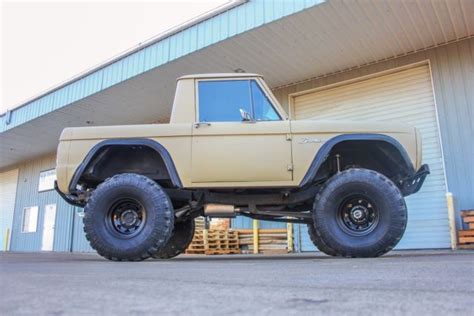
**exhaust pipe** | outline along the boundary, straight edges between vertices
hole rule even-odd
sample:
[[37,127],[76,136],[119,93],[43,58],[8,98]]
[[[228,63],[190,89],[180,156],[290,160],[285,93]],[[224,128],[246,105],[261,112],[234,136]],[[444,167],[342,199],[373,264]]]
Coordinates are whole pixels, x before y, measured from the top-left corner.
[[234,206],[235,205],[215,204],[206,204],[204,207],[204,215],[207,216],[211,217],[228,218],[235,218],[236,216],[236,210]]

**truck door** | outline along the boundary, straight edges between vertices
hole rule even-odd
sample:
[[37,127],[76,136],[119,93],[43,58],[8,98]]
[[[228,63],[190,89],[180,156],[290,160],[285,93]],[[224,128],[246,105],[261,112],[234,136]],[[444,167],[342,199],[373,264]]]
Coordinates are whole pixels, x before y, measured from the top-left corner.
[[197,117],[193,129],[191,179],[193,183],[219,183],[221,187],[226,184],[233,185],[244,182],[264,182],[275,185],[292,181],[292,163],[290,129],[289,121],[282,119],[269,100],[256,80],[250,79],[216,79],[211,80],[198,80],[196,89]]

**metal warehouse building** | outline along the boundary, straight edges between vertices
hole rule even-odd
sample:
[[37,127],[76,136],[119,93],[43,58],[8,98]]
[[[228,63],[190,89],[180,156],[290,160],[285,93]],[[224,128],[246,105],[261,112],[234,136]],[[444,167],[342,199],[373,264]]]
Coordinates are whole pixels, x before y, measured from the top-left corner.
[[[249,72],[262,74],[277,98],[294,119],[341,119],[398,121],[416,125],[422,132],[424,162],[429,164],[432,172],[419,193],[407,198],[409,213],[408,228],[397,249],[432,248],[449,248],[451,244],[450,225],[460,226],[459,210],[474,208],[474,0],[379,1],[301,0],[272,1],[251,0],[231,2],[207,15],[180,26],[31,100],[0,117],[1,162],[0,167],[0,240],[13,251],[91,251],[83,235],[81,210],[68,205],[51,189],[55,178],[55,151],[62,128],[70,126],[164,123],[168,122],[177,77],[191,73],[230,72]],[[315,251],[304,226],[294,225],[296,249],[302,251]],[[448,219],[447,192],[452,193],[456,212],[454,220]],[[232,224],[238,227],[251,227],[251,220],[237,217]],[[260,227],[281,227],[279,223],[262,222]]]

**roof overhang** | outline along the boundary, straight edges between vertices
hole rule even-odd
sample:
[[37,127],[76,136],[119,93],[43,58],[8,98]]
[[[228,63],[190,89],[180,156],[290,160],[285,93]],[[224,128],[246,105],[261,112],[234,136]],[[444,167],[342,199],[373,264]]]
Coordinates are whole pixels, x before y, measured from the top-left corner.
[[191,74],[182,76],[177,79],[177,80],[186,79],[200,79],[219,78],[224,78],[255,77],[262,77],[262,75],[253,73],[239,73],[233,72],[231,73],[211,73]]
[[296,1],[302,4],[288,6],[280,2],[250,1],[221,13],[129,55],[93,72],[15,110],[0,120],[1,168],[29,159],[53,152],[57,145],[59,134],[64,127],[73,126],[130,124],[166,122],[169,118],[177,78],[192,73],[221,73],[246,71],[263,75],[270,87],[275,88],[315,77],[335,73],[428,49],[473,36],[474,30],[474,1],[401,1],[351,2],[335,0],[321,1]]

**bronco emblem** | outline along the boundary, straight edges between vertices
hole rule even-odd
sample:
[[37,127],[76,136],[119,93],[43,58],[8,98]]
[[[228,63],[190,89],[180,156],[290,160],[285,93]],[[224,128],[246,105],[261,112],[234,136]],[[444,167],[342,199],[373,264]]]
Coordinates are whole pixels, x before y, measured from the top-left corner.
[[315,143],[321,143],[323,140],[316,138],[307,137],[303,137],[299,142],[300,144]]

